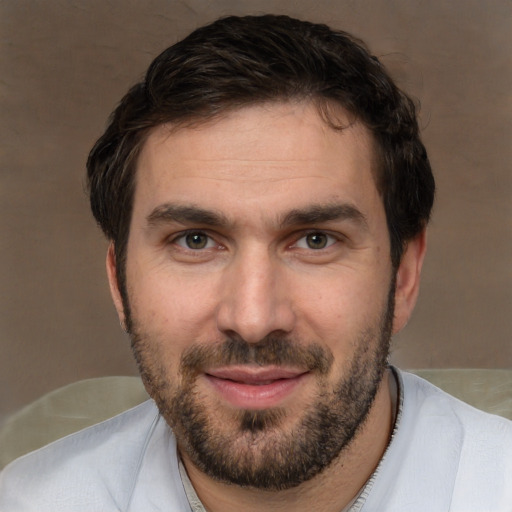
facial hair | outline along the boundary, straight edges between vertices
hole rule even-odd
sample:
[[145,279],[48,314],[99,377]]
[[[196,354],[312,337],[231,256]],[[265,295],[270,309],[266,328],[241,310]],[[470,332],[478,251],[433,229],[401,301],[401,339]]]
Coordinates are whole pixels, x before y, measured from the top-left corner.
[[[203,472],[218,481],[256,489],[281,490],[292,488],[312,478],[328,467],[353,440],[367,418],[387,366],[394,308],[394,285],[393,281],[382,315],[350,344],[355,349],[347,367],[334,387],[327,379],[335,358],[330,350],[315,343],[300,343],[286,335],[271,335],[256,343],[249,343],[237,336],[220,343],[194,344],[181,356],[179,376],[171,375],[154,354],[155,341],[146,336],[134,317],[130,319],[132,346],[145,387],[176,436],[179,449]],[[315,376],[318,388],[314,399],[304,405],[304,412],[289,429],[283,427],[288,412],[283,408],[253,411],[243,410],[224,418],[201,395],[196,386],[197,378],[205,368],[227,366],[231,364],[290,365],[303,369]]]

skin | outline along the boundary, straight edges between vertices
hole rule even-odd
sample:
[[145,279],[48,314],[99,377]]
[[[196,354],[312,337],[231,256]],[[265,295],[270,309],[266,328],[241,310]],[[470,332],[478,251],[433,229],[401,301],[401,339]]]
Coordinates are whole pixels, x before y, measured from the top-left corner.
[[[263,410],[279,407],[284,413],[279,428],[290,433],[322,390],[331,389],[346,374],[360,343],[361,333],[373,326],[368,353],[379,343],[376,327],[386,308],[392,273],[389,239],[383,203],[374,183],[374,151],[370,134],[359,122],[349,123],[343,131],[333,131],[322,121],[313,105],[306,103],[280,103],[245,108],[198,127],[173,130],[168,126],[157,127],[147,139],[138,163],[135,198],[127,251],[127,289],[133,321],[145,332],[149,371],[179,383],[184,377],[179,370],[180,359],[191,345],[210,346],[237,335],[253,345],[273,333],[283,334],[303,346],[313,342],[332,354],[333,361],[328,373],[320,379],[313,371],[302,374],[303,368],[277,368],[293,375],[292,384],[279,394],[270,385],[270,398],[261,392],[261,385],[245,387],[222,380],[201,373],[195,380],[195,389],[211,416],[214,427],[227,434],[234,430],[239,409]],[[318,510],[339,512],[360,490],[384,453],[393,424],[393,380],[386,371],[366,419],[351,442],[325,471],[299,486],[276,493],[224,484],[203,473],[192,461],[178,435],[178,445],[190,479],[208,511]],[[409,243],[397,273],[393,332],[399,331],[406,323],[415,304],[426,243],[424,232]],[[106,261],[112,294],[121,322],[125,322],[125,311],[117,284],[114,251],[110,246]],[[334,206],[342,213],[329,220],[291,214]],[[271,372],[262,378],[272,381],[272,368],[241,367],[235,370],[257,380],[260,371]],[[183,207],[213,212],[222,219],[183,215]],[[185,238],[190,231],[207,237]],[[212,368],[221,378],[225,368]],[[246,443],[240,443],[240,450],[250,450]]]

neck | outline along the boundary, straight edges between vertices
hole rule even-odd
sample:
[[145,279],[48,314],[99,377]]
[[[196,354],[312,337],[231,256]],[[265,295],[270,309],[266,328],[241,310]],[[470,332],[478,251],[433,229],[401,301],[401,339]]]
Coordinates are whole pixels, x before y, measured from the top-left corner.
[[317,476],[295,488],[282,491],[267,491],[240,487],[215,481],[197,469],[183,453],[183,461],[190,479],[199,498],[208,512],[237,512],[241,510],[249,512],[278,512],[282,510],[300,512],[315,510],[338,512],[348,505],[358,494],[374,471],[386,450],[394,424],[396,405],[396,383],[391,371],[387,370],[366,420],[353,440],[333,462],[330,466]]

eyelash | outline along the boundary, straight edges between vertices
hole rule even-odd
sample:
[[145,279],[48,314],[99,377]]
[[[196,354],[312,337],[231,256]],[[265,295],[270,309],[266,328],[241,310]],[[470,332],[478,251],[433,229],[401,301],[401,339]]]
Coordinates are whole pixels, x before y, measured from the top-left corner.
[[[310,250],[314,252],[321,252],[328,249],[333,245],[342,240],[342,238],[339,234],[335,235],[323,230],[309,230],[309,231],[297,233],[298,237],[294,237],[295,241],[288,246],[291,248],[295,248],[299,250]],[[179,247],[184,250],[192,252],[202,252],[209,249],[224,247],[220,244],[207,232],[203,230],[188,230],[180,233],[173,237],[170,241],[170,243]],[[302,240],[307,240],[307,238],[315,235],[327,238],[326,239],[326,246],[314,248],[312,247],[300,247],[299,244]],[[186,238],[194,235],[206,237],[205,247],[199,247],[193,248],[186,245]],[[178,242],[184,241],[183,245]]]
[[[311,230],[302,234],[292,245],[292,247],[297,247],[298,249],[311,250],[315,252],[318,252],[329,249],[331,246],[340,241],[340,236],[336,236],[332,234],[322,230]],[[307,246],[307,238],[313,236],[320,236],[326,238],[326,245],[323,247],[319,247],[315,248],[311,247],[299,247],[299,243],[304,239]]]
[[[187,230],[176,235],[170,240],[171,244],[176,245],[182,249],[194,252],[198,252],[213,248],[215,246],[219,247],[221,244],[216,243],[213,237],[206,232],[201,230]],[[187,237],[196,235],[207,237],[206,243],[207,245],[213,243],[210,247],[204,247],[196,248],[188,247],[179,243],[180,240],[186,241]]]

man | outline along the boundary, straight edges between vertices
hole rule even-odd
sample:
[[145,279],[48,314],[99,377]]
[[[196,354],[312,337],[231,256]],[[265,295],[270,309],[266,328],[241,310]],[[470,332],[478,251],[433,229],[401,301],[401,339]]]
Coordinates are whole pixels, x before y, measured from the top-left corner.
[[426,153],[419,137],[414,105],[394,84],[376,59],[348,34],[285,17],[224,18],[195,32],[160,55],[151,65],[143,82],[133,87],[121,102],[88,159],[88,176],[93,214],[111,242],[107,257],[108,278],[120,321],[128,333],[150,401],[111,420],[64,439],[13,463],[0,478],[0,509],[8,511],[43,510],[90,511],[278,511],[512,511],[512,422],[476,411],[417,378],[387,366],[390,338],[405,325],[415,305],[425,247],[425,231],[433,201],[434,183]]

